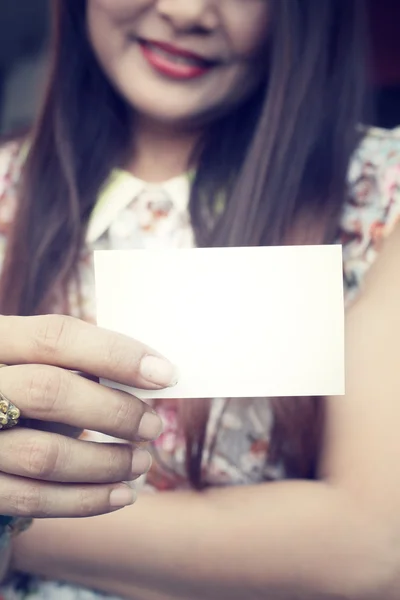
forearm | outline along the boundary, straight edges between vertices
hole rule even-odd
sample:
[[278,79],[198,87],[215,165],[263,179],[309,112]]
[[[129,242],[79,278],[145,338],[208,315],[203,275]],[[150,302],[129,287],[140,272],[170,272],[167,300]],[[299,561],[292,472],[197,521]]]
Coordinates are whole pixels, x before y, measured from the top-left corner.
[[[135,600],[166,600],[170,598],[200,599],[228,597],[232,599],[261,600],[275,598],[303,599],[340,597],[365,599],[382,593],[381,587],[388,579],[389,568],[386,533],[351,503],[348,498],[322,483],[302,482],[288,482],[245,488],[216,489],[201,495],[190,492],[175,492],[141,496],[137,504],[122,511],[96,518],[77,520],[38,521],[32,529],[18,538],[15,545],[15,566],[20,570],[66,580],[124,595]],[[141,589],[150,591],[138,596]]]

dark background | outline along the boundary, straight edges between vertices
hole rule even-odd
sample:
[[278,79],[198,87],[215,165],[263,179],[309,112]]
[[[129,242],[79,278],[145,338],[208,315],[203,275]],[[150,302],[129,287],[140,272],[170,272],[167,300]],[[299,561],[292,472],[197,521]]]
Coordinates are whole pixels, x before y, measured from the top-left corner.
[[[10,133],[30,125],[37,109],[41,94],[43,78],[46,71],[46,50],[49,28],[49,13],[48,8],[52,0],[0,0],[0,134]],[[370,92],[376,107],[374,115],[368,117],[369,123],[386,127],[393,127],[400,124],[400,0],[364,0],[368,7],[372,53],[369,60]]]
[[40,98],[43,78],[46,70],[46,48],[49,30],[49,7],[52,0],[0,0],[0,133],[7,133],[24,127],[30,124],[36,110]]

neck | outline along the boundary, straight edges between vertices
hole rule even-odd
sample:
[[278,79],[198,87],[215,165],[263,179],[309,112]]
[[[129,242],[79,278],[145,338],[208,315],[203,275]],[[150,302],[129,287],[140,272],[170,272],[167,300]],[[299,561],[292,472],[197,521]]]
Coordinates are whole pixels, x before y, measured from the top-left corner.
[[127,165],[127,169],[137,177],[150,183],[159,183],[183,174],[191,167],[191,158],[196,145],[199,139],[201,132],[193,130],[180,130],[171,126],[161,125],[140,117],[135,124],[135,139],[132,158]]

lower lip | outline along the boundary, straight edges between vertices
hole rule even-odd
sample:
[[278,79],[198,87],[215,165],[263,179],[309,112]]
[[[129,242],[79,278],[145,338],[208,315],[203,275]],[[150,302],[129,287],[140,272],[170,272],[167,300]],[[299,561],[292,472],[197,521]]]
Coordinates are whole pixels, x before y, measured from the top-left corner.
[[142,54],[152,68],[161,74],[175,80],[187,80],[199,78],[209,73],[213,67],[205,67],[174,62],[172,57],[170,61],[167,56],[162,55],[157,52],[152,50],[151,46],[144,44],[139,44]]

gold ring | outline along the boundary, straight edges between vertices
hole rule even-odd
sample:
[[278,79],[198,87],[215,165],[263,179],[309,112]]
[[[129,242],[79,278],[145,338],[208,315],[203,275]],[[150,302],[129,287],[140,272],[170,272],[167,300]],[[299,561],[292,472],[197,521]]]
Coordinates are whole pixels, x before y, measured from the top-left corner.
[[20,410],[0,391],[0,430],[5,429],[9,429],[18,425],[19,420],[20,416]]
[[[0,390],[0,430],[10,429],[18,425],[20,417],[20,411]],[[4,364],[0,364],[0,368],[8,366],[9,365]]]

